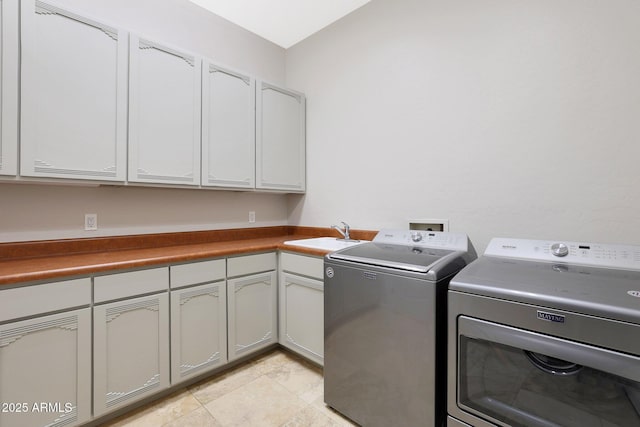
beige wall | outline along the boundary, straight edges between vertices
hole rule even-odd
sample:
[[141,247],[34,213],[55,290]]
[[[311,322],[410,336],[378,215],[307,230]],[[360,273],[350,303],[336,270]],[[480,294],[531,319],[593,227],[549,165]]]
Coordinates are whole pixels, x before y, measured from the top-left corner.
[[375,0],[340,21],[286,51],[287,85],[307,93],[308,191],[306,197],[290,196],[290,223],[322,227],[343,219],[356,228],[407,227],[407,218],[449,218],[451,231],[466,231],[481,252],[493,236],[631,243],[640,244],[640,2],[628,0],[598,1],[570,0],[515,1],[509,0]]
[[[181,231],[192,231],[255,226],[285,225],[287,217],[286,196],[282,195],[224,191],[105,186],[101,187],[61,186],[14,184],[0,184],[0,192],[3,202],[0,206],[0,242],[50,239]],[[95,231],[84,231],[84,213],[97,213],[99,229]],[[248,224],[248,211],[256,211],[256,224]]]
[[[276,225],[287,224],[286,195],[217,191],[151,188],[64,186],[4,183],[0,181],[0,242],[145,233]],[[133,31],[186,50],[203,54],[219,63],[282,85],[285,79],[285,53],[283,49],[185,0],[57,0],[58,4],[72,8],[98,20]],[[87,232],[83,230],[85,213],[98,213],[99,230]],[[256,211],[256,224],[248,224],[248,211]]]

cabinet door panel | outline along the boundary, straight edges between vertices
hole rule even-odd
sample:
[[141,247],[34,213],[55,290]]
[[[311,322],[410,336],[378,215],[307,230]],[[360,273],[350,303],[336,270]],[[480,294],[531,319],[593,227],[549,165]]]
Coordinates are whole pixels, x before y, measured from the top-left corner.
[[280,257],[280,266],[282,271],[292,272],[296,274],[318,279],[323,280],[324,276],[324,260],[322,257],[302,255],[286,252],[281,252]]
[[164,293],[156,295],[127,300],[94,307],[94,407],[95,415],[100,415],[163,389],[169,386],[169,350],[168,295]]
[[201,59],[144,39],[131,34],[130,43],[130,64],[129,181],[136,182],[163,183],[189,185],[200,185],[200,87]]
[[274,343],[277,342],[277,315],[276,311],[277,303],[276,273],[274,271],[245,277],[228,280],[228,286],[229,356],[229,360],[233,360]]
[[216,259],[216,260],[193,262],[177,265],[170,266],[170,286],[172,289],[192,285],[208,283],[225,279],[226,277],[226,259]]
[[171,292],[171,337],[172,369],[171,376],[173,384],[224,364],[227,360],[226,281],[219,282]]
[[91,413],[91,310],[87,308],[49,316],[0,325],[0,401],[4,404],[27,404],[20,409],[27,409],[21,412],[7,411],[0,411],[0,426],[63,426],[78,425],[89,420]]
[[259,273],[274,270],[277,266],[277,256],[275,252],[269,252],[267,253],[263,253],[251,255],[247,255],[227,258],[227,273],[228,277],[244,276],[255,273]]
[[304,95],[274,86],[261,81],[257,86],[256,113],[256,132],[257,136],[256,153],[256,162],[257,188],[290,191],[305,191],[305,100]]
[[168,290],[169,286],[169,270],[166,266],[148,269],[117,273],[94,277],[94,293],[93,295],[94,303],[101,303],[131,297],[159,292]]
[[202,185],[209,186],[253,188],[255,171],[255,81],[250,77],[218,67],[205,61],[204,65],[203,88],[202,160]]
[[323,363],[324,345],[324,305],[323,282],[283,272],[280,287],[280,343],[289,348],[321,364]]
[[18,68],[19,63],[18,40],[18,0],[2,0],[0,4],[0,57],[1,63],[0,74],[0,175],[17,175],[18,123]]
[[28,176],[74,178],[116,181],[125,181],[126,165],[127,33],[40,1],[26,0],[22,5],[22,61],[21,174]]

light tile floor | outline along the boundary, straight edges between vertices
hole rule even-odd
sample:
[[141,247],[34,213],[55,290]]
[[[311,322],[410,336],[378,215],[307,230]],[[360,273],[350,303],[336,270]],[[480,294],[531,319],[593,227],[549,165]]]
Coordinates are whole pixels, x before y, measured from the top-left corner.
[[321,369],[282,349],[277,349],[204,381],[180,390],[160,401],[141,408],[105,424],[109,427],[193,427],[225,427],[229,426],[294,427],[355,426],[323,403],[323,379]]

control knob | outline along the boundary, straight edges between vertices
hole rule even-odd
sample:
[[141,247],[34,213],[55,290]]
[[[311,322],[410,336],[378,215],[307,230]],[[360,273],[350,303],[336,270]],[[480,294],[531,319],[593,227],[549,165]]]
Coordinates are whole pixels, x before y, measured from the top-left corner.
[[553,243],[550,248],[553,255],[557,257],[563,257],[569,254],[569,249],[567,245],[563,243]]
[[422,235],[419,233],[412,233],[411,236],[412,241],[415,242],[420,242],[422,239]]

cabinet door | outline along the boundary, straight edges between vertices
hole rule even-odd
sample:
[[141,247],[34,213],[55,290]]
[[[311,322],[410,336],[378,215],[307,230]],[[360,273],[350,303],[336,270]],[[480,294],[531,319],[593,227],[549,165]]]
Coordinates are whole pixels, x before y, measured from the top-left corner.
[[254,188],[255,164],[255,80],[248,76],[221,68],[205,61],[203,78],[202,169],[202,186],[211,186],[247,188]]
[[159,391],[169,386],[169,332],[168,293],[154,295],[111,303],[94,307],[94,411],[97,416]]
[[0,175],[17,175],[18,119],[18,65],[19,61],[18,46],[18,0],[1,0],[0,5],[0,58],[1,62],[0,71]]
[[0,410],[0,426],[63,426],[78,425],[89,420],[91,416],[91,311],[87,308],[6,324],[0,326],[0,402],[3,406]]
[[214,283],[183,289],[171,292],[171,353],[172,357],[171,378],[174,384],[224,364],[227,360],[226,281],[222,281]]
[[287,273],[282,273],[280,287],[280,343],[285,346],[305,356],[318,363],[323,364],[324,344],[324,305],[323,282],[321,281]]
[[130,38],[129,156],[129,181],[134,182],[200,185],[200,171],[201,59],[197,57],[136,36],[132,34]]
[[256,176],[257,183],[256,188],[295,192],[304,192],[305,185],[305,98],[302,94],[280,88],[264,82],[259,82],[257,86],[256,103]]
[[126,180],[126,110],[127,86],[127,33],[41,1],[25,0],[22,4],[21,17],[22,21],[21,144],[21,174],[26,176],[121,181]]
[[228,341],[230,361],[277,342],[277,297],[276,272],[272,271],[228,280],[228,311],[229,333]]

